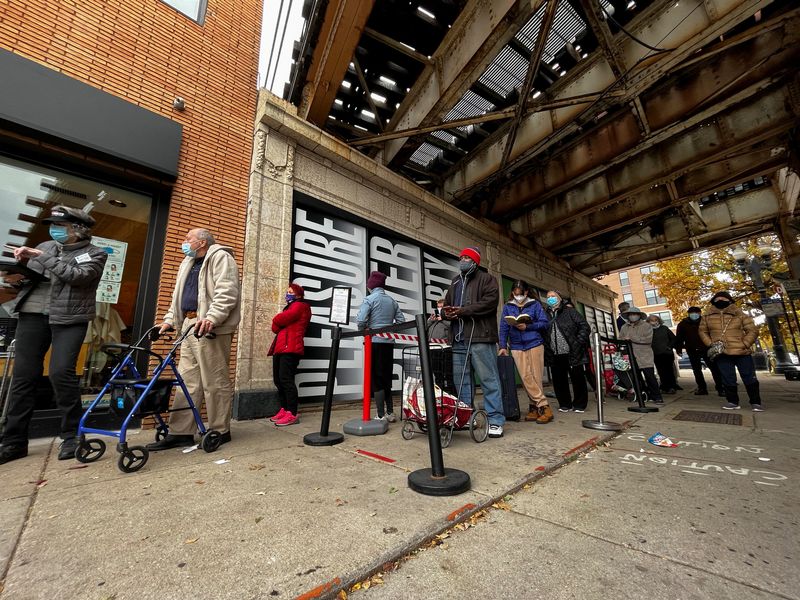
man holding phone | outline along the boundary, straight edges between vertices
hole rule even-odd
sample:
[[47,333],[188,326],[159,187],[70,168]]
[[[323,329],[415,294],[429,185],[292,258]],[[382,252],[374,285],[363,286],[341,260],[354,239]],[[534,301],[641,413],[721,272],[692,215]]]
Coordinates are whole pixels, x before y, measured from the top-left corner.
[[466,247],[459,255],[459,275],[453,279],[444,300],[444,319],[451,322],[450,337],[453,348],[453,359],[454,379],[461,401],[471,405],[473,401],[472,378],[472,368],[476,371],[480,379],[484,398],[484,405],[489,421],[489,437],[502,437],[505,420],[501,392],[500,377],[497,366],[497,353],[498,331],[497,310],[499,303],[499,287],[496,279],[488,273],[479,270],[481,256],[478,247]]

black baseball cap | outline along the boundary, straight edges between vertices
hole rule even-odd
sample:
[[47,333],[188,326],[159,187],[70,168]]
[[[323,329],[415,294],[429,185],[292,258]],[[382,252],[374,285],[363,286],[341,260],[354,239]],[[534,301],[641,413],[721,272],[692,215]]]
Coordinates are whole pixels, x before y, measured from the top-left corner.
[[93,227],[96,223],[95,219],[83,210],[64,206],[58,205],[52,208],[50,212],[50,216],[42,220],[43,223],[50,223],[67,222],[79,224],[90,227]]

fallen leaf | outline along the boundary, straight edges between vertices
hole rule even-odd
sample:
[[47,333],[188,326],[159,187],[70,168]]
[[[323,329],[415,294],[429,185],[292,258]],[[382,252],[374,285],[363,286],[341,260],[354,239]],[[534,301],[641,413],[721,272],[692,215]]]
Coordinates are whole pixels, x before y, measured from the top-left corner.
[[345,590],[340,590],[338,594],[337,595],[337,599],[340,600],[347,600],[347,594]]
[[255,518],[255,522],[256,524],[260,523],[263,519],[264,518],[260,516]]
[[503,510],[507,510],[505,511],[511,510],[511,507],[504,501],[499,501],[492,504],[492,507],[498,509]]
[[348,502],[339,498],[336,498],[335,501],[336,506],[342,506],[346,504]]
[[351,591],[357,591],[361,589],[362,585],[359,581],[351,586]]
[[192,544],[196,543],[199,539],[199,537],[195,538],[186,539],[185,544]]
[[38,482],[36,486],[39,490],[40,489],[47,485],[47,480],[41,480],[43,481]]
[[398,531],[397,528],[393,527],[387,527],[382,529],[383,533],[388,534],[396,533]]
[[205,483],[205,481],[201,480],[196,480],[195,483],[201,485]]
[[249,470],[253,471],[257,471],[265,468],[265,464],[252,464],[249,466]]
[[399,490],[393,486],[389,488],[389,493],[392,494],[398,492]]

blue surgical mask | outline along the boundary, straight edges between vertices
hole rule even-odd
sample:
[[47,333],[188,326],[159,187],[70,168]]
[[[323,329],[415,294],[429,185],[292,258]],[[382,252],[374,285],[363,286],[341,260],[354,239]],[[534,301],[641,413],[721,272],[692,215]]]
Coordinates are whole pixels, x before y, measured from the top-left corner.
[[462,274],[463,273],[467,273],[472,270],[473,266],[474,268],[475,263],[471,261],[460,261],[459,264],[459,268]]
[[69,238],[69,234],[65,226],[54,225],[50,225],[49,229],[49,233],[52,239],[55,241],[63,244],[66,243]]
[[560,300],[556,297],[548,297],[546,300],[548,306],[552,307],[556,307],[560,302]]
[[296,295],[287,293],[286,295],[285,293],[285,299],[288,304],[296,299]]
[[701,317],[702,316],[698,313],[689,313],[689,318],[693,321],[698,321]]
[[182,251],[186,256],[194,258],[196,255],[196,251],[192,247],[192,242],[183,242],[181,247]]

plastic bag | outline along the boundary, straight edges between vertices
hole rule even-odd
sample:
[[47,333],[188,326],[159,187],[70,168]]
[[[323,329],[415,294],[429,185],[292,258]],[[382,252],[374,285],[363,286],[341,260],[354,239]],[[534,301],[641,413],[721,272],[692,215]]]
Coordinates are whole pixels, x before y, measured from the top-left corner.
[[673,448],[678,446],[670,438],[659,432],[657,432],[648,439],[648,442],[654,445],[662,447],[668,447]]

